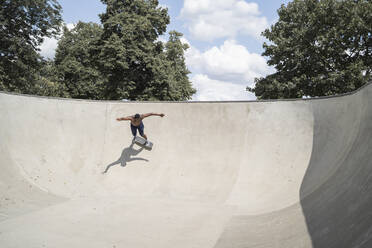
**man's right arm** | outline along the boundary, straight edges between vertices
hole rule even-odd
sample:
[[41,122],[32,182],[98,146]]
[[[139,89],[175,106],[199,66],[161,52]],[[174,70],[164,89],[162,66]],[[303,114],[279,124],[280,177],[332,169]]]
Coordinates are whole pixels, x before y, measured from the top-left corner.
[[118,121],[131,121],[132,119],[132,117],[130,116],[126,116],[128,117],[123,117],[115,119]]

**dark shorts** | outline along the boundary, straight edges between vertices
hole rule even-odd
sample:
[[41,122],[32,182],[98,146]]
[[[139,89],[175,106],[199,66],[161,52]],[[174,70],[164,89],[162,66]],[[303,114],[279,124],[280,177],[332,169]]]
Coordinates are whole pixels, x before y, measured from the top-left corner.
[[136,136],[137,134],[137,128],[141,136],[145,135],[144,134],[144,126],[142,122],[141,123],[139,126],[134,126],[131,124],[130,123],[131,129],[133,136]]

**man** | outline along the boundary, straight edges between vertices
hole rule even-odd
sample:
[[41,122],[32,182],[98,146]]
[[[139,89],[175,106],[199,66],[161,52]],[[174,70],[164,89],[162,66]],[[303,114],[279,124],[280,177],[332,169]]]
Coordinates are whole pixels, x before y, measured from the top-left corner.
[[117,121],[123,121],[123,120],[132,122],[131,123],[131,125],[130,125],[132,133],[134,137],[134,139],[137,134],[137,130],[139,131],[140,135],[146,139],[147,141],[147,136],[144,132],[144,125],[142,121],[143,119],[148,117],[151,116],[158,116],[162,117],[166,116],[162,113],[160,114],[155,113],[151,113],[143,114],[141,115],[137,113],[136,115],[119,118],[117,118]]

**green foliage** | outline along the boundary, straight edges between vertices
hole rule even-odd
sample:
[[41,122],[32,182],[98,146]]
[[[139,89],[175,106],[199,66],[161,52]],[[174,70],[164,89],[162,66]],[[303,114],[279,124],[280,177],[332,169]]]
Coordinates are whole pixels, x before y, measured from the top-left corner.
[[[182,100],[189,99],[193,92],[190,82],[183,77],[188,73],[187,68],[182,68],[183,64],[174,66],[179,60],[178,56],[173,56],[164,51],[164,47],[163,43],[157,40],[159,36],[165,33],[167,24],[169,24],[169,17],[166,9],[159,7],[157,0],[103,0],[102,2],[107,4],[106,12],[100,15],[103,26],[103,33],[101,37],[97,59],[101,72],[107,77],[107,81],[104,94],[106,99],[152,100]],[[176,47],[175,44],[180,36],[176,36],[173,41],[168,42],[170,51],[177,52],[183,55],[185,47]]]
[[190,99],[195,92],[187,76],[190,72],[186,68],[184,55],[187,45],[181,43],[182,34],[175,31],[170,33],[169,41],[164,44],[158,40],[159,36],[165,33],[169,21],[168,10],[160,7],[157,0],[101,0],[107,7],[106,12],[100,15],[102,25],[79,22],[71,31],[64,27],[62,36],[59,41],[54,61],[44,61],[38,53],[38,47],[42,42],[44,37],[51,37],[59,34],[61,22],[61,7],[56,0],[11,1],[3,0],[0,8],[0,90],[42,95],[90,99],[169,100],[183,100]]
[[42,61],[42,64],[40,69],[36,75],[36,79],[34,83],[32,88],[29,89],[27,93],[29,94],[45,96],[55,96],[66,97],[68,96],[63,93],[65,90],[62,85],[57,82],[56,77],[57,72],[54,65],[54,62],[50,60],[46,61]]
[[280,20],[262,33],[271,43],[264,43],[264,55],[269,57],[268,64],[276,67],[276,72],[263,78],[257,78],[255,89],[249,88],[260,99],[291,98],[306,96],[324,96],[338,94],[352,91],[365,84],[370,77],[372,66],[372,41],[371,37],[372,23],[372,2],[368,0],[295,0],[286,6],[282,5],[278,12]]
[[166,9],[158,8],[158,1],[132,0],[126,0],[122,1],[112,0],[103,1],[107,6],[106,13],[101,14],[100,16],[104,29],[101,42],[101,49],[98,61],[102,62],[100,66],[102,73],[106,75],[108,81],[105,94],[108,99],[121,99],[123,98],[132,100],[141,99],[146,99],[150,97],[149,92],[153,76],[153,70],[158,64],[158,57],[162,52],[162,44],[156,41],[157,37],[166,31],[166,25],[169,24],[169,17]]
[[39,77],[38,73],[42,65],[42,59],[38,53],[38,47],[42,42],[44,37],[50,37],[54,36],[58,33],[61,20],[62,22],[60,13],[61,7],[56,0],[44,0],[22,1],[2,0],[0,8],[0,90],[11,91],[23,93],[39,92],[35,88]]
[[[165,51],[158,54],[150,65],[148,65],[151,70],[153,75],[151,81],[148,82],[146,88],[141,95],[136,98],[142,100],[166,100],[171,101],[191,99],[191,96],[195,93],[195,89],[191,88],[191,83],[187,76],[190,72],[187,70],[184,57],[184,51],[188,48],[188,44],[183,44],[180,39],[182,34],[172,30],[169,34],[169,40],[165,44]],[[162,44],[159,42],[159,50],[163,50]]]
[[182,100],[191,99],[192,95],[196,93],[196,90],[191,87],[191,83],[188,78],[189,71],[186,66],[184,55],[184,53],[189,47],[188,45],[181,42],[182,34],[172,30],[169,34],[169,39],[166,45],[166,58],[169,62],[170,69],[165,72],[169,74],[170,80],[168,86],[168,94],[165,100],[174,100],[172,99]]
[[59,41],[55,57],[55,70],[56,76],[55,81],[59,82],[64,92],[64,95],[72,98],[89,99],[101,99],[103,98],[102,94],[104,78],[96,67],[93,54],[96,49],[96,45],[100,38],[102,33],[102,28],[99,24],[78,22],[76,26],[71,30],[68,30],[65,26],[63,35]]

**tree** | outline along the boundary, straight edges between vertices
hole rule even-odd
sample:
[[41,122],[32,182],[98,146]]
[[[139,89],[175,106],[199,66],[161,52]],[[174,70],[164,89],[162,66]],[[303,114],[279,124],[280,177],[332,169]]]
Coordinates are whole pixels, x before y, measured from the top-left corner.
[[255,88],[246,88],[250,91],[254,92],[259,99],[292,98],[307,96],[326,96],[353,91],[367,82],[370,78],[372,66],[372,2],[368,0],[295,0],[286,6],[282,5],[278,11],[279,19],[270,29],[266,29],[263,34],[270,42],[270,44],[264,43],[264,51],[262,55],[269,57],[268,64],[276,67],[276,72],[263,78],[255,78]]
[[64,93],[64,89],[62,84],[58,83],[56,77],[57,71],[52,60],[42,60],[41,62],[40,69],[34,74],[35,80],[31,87],[27,90],[27,94],[46,96],[61,97],[68,97]]
[[42,59],[38,53],[38,47],[43,41],[44,37],[52,37],[58,34],[62,20],[60,15],[61,7],[56,0],[32,0],[23,1],[1,0],[0,11],[0,90],[20,92],[23,93],[38,92],[35,86],[39,78],[38,73],[42,65]]
[[187,99],[191,99],[192,95],[197,91],[191,87],[191,82],[189,81],[188,74],[191,72],[187,69],[185,61],[184,53],[189,47],[188,45],[181,42],[182,33],[175,31],[171,31],[169,34],[169,39],[166,45],[166,57],[170,64],[170,70],[166,70],[168,71],[170,76],[169,89],[169,95],[168,93],[169,100],[177,99],[181,99],[183,100]]
[[[187,44],[183,44],[180,39],[183,35],[180,33],[172,30],[169,34],[169,39],[165,44],[165,51],[158,54],[154,58],[152,64],[147,66],[150,67],[153,72],[153,78],[147,83],[146,88],[138,98],[140,100],[169,100],[167,101],[186,100],[191,99],[191,96],[195,93],[195,89],[191,88],[191,83],[188,78],[188,74],[190,73],[186,67],[184,53],[188,46]],[[162,45],[160,49],[163,50]]]
[[[97,59],[101,73],[107,77],[107,81],[104,92],[106,99],[152,100],[181,100],[188,99],[189,95],[192,91],[187,92],[188,82],[182,77],[173,77],[167,73],[176,73],[168,71],[173,68],[178,70],[180,67],[171,67],[170,59],[164,51],[164,46],[162,42],[157,40],[159,36],[165,33],[167,24],[169,24],[169,16],[166,9],[159,7],[157,0],[101,0],[107,7],[106,12],[100,15],[101,21],[103,25],[103,33],[101,37]],[[180,94],[172,94],[176,91],[175,86],[179,87],[181,84],[186,84],[182,90],[186,92]]]
[[78,22],[74,28],[70,30],[66,27],[64,27],[64,31],[62,36],[58,43],[54,62],[55,70],[57,77],[54,79],[63,86],[64,95],[72,98],[89,99],[103,99],[102,93],[104,81],[104,78],[97,68],[93,55],[95,51],[97,43],[102,35],[102,28],[99,24],[91,23]]

